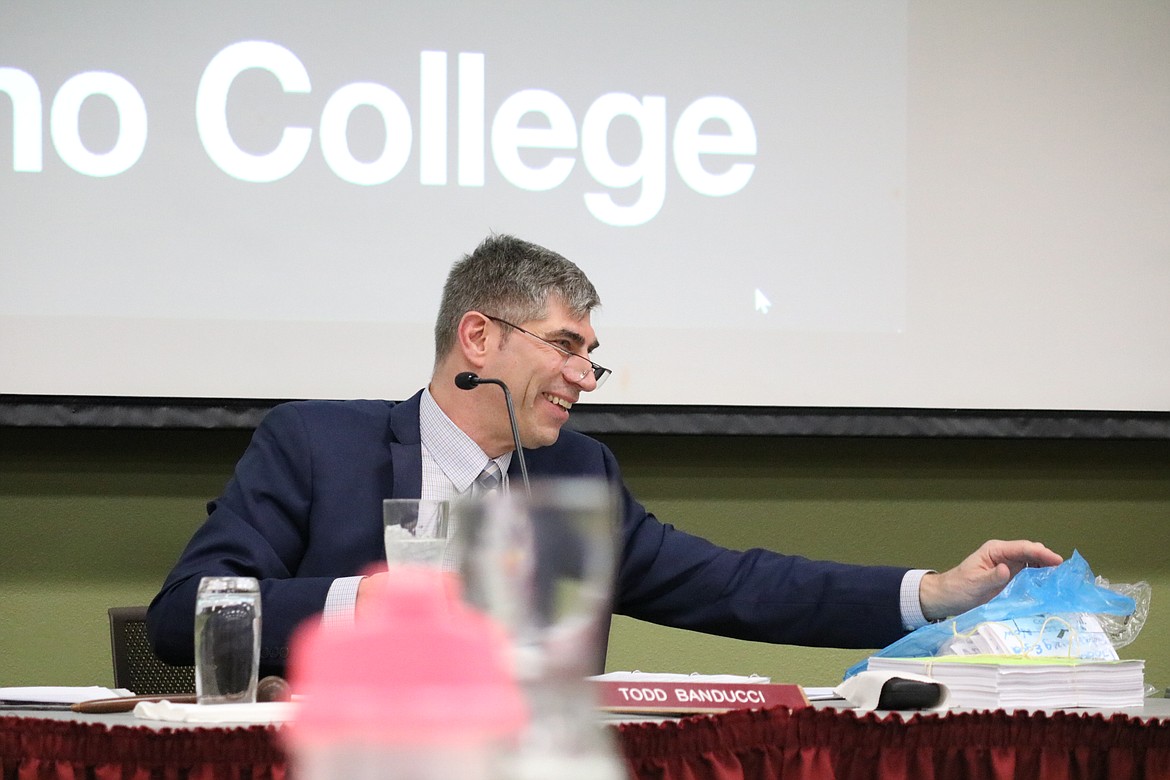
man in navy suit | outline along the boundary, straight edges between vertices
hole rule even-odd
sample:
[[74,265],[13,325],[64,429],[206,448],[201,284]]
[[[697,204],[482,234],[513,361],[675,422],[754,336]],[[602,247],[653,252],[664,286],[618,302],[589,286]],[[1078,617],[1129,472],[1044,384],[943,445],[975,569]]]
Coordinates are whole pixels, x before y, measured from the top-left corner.
[[454,266],[446,282],[435,331],[436,361],[430,385],[406,401],[296,402],[275,407],[262,421],[221,497],[209,503],[209,513],[150,606],[147,630],[158,654],[173,663],[192,663],[194,601],[201,576],[251,575],[261,582],[263,616],[261,673],[283,673],[290,634],[304,619],[351,620],[382,575],[361,576],[384,558],[381,500],[391,497],[451,498],[468,492],[485,467],[494,461],[507,481],[515,471],[513,439],[502,392],[458,390],[453,377],[466,371],[503,380],[511,390],[526,461],[532,476],[595,476],[607,479],[621,492],[621,542],[613,611],[661,624],[751,640],[804,645],[865,648],[884,646],[925,622],[960,613],[992,597],[1021,567],[1056,565],[1062,558],[1039,543],[989,541],[949,572],[822,562],[761,550],[731,551],[660,522],[634,499],[624,485],[614,455],[600,442],[563,428],[577,399],[606,380],[610,371],[590,360],[598,341],[589,317],[601,301],[585,274],[559,254],[510,236],[492,236]]

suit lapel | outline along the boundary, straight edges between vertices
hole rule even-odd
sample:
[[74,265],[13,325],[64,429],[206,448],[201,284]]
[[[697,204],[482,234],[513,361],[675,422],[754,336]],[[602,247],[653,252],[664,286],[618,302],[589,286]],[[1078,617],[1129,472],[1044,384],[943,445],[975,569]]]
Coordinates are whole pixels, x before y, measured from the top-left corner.
[[391,409],[387,441],[392,463],[392,483],[390,497],[403,498],[421,498],[421,443],[419,423],[419,407],[421,395],[420,391],[409,399],[394,405]]

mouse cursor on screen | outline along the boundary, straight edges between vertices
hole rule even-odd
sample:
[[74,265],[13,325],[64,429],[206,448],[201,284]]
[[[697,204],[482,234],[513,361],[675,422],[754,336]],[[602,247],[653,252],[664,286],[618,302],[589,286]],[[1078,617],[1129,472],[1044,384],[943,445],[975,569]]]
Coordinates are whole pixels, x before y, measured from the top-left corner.
[[756,288],[754,292],[755,310],[763,314],[767,314],[772,304],[770,300],[766,297],[760,289]]

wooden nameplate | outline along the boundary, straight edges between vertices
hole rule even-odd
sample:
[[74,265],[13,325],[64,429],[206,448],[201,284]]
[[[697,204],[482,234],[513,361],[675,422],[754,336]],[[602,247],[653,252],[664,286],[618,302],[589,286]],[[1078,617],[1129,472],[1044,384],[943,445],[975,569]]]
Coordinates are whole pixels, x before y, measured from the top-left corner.
[[782,705],[794,710],[808,706],[808,701],[800,686],[793,684],[758,683],[750,682],[661,682],[601,680],[594,679],[590,681],[595,693],[598,708],[603,711],[621,713],[683,714],[716,713],[739,709],[769,708]]

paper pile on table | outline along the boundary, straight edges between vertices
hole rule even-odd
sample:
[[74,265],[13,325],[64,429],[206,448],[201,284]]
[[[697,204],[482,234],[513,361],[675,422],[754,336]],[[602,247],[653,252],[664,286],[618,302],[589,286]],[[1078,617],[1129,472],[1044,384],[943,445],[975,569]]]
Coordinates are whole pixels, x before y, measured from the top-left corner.
[[953,656],[914,658],[870,657],[867,668],[872,671],[906,672],[924,675],[946,685],[951,693],[949,704],[954,707],[985,709],[1127,708],[1142,706],[1144,697],[1144,660],[1120,660],[1114,661],[1091,659],[986,655]]

